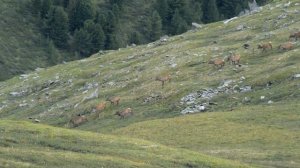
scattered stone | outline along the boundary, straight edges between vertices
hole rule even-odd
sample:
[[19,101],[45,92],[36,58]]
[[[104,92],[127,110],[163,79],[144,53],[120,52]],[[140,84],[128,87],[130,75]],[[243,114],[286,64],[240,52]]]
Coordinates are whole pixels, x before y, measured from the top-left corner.
[[242,93],[251,92],[252,91],[252,87],[250,86],[243,86],[245,87],[240,87],[240,92]]
[[284,4],[284,7],[289,7],[291,4],[290,0],[289,2]]
[[294,79],[299,78],[300,78],[300,74],[295,74],[293,77]]
[[188,107],[181,111],[181,114],[188,114],[193,113],[202,112],[206,111],[206,108],[204,104],[200,104],[202,105],[195,105],[191,107]]
[[34,119],[34,122],[39,123],[40,123],[40,120],[36,119]]
[[241,31],[247,28],[245,25],[242,24],[240,25],[236,28],[237,31]]
[[277,17],[280,21],[280,19],[284,19],[287,18],[288,15],[285,13],[282,14]]
[[34,70],[38,72],[44,70],[44,68],[39,68],[39,67]]
[[233,18],[225,20],[225,21],[222,22],[225,24],[227,24],[232,21],[236,19],[238,19],[238,17],[233,17]]
[[19,79],[29,79],[27,78],[31,75],[27,74],[23,74],[21,75],[20,75]]
[[263,100],[265,99],[265,96],[261,96],[260,99]]
[[23,103],[18,105],[20,106],[18,107],[25,107],[29,105],[27,103]]
[[18,92],[10,92],[10,95],[16,97],[20,96],[22,95]]
[[243,103],[248,103],[252,100],[248,97],[245,97],[243,100]]
[[270,101],[269,99],[268,104],[273,104],[274,103],[271,99]]
[[193,22],[192,25],[193,28],[195,29],[199,29],[203,27],[203,26],[197,23]]

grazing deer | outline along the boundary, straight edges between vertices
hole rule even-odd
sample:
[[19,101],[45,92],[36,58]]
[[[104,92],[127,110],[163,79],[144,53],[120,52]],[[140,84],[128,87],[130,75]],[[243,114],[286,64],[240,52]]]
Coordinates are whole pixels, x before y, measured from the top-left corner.
[[123,118],[133,115],[132,109],[130,108],[126,108],[126,109],[120,112],[121,111],[116,112],[115,115],[117,115],[121,117],[121,119],[125,119]]
[[170,83],[171,79],[171,75],[167,75],[165,76],[158,76],[154,79],[157,81],[160,81],[162,84],[162,88],[163,88],[166,81],[169,81]]
[[88,121],[87,117],[84,115],[80,115],[80,114],[72,118],[69,122],[71,124],[72,124],[73,127],[76,127],[82,124],[83,123]]
[[231,65],[232,64],[234,65],[239,64],[241,56],[239,55],[241,54],[233,54],[231,51],[230,55],[231,54],[228,58],[227,56],[227,61],[231,61]]
[[106,102],[102,102],[97,105],[96,106],[95,110],[97,115],[98,115],[98,119],[100,117],[100,113],[106,108]]
[[221,67],[225,66],[225,61],[219,58],[218,58],[214,60],[210,60],[208,63],[208,64],[212,64],[216,67],[223,68]]
[[106,101],[112,102],[110,103],[114,105],[119,105],[119,102],[121,98],[117,96],[115,97],[111,97],[106,99]]
[[258,49],[262,49],[262,52],[266,51],[267,49],[271,49],[272,50],[273,49],[272,42],[267,42],[269,43],[260,44],[258,45]]
[[293,33],[289,36],[290,41],[293,37],[297,42],[298,38],[300,39],[300,30],[299,32]]
[[293,49],[294,46],[293,43],[289,42],[282,44],[278,46],[279,51],[280,50],[284,50],[282,51],[286,50],[290,50]]

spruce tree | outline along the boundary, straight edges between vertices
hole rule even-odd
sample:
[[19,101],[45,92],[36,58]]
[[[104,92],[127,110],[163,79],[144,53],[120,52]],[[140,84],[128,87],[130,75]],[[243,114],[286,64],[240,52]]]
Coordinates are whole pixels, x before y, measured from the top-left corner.
[[77,29],[79,29],[82,27],[83,27],[85,21],[93,18],[93,6],[91,0],[70,0],[69,3],[70,11],[69,15],[70,21],[70,31],[73,32]]
[[84,57],[85,57],[89,56],[90,52],[91,39],[89,34],[85,29],[81,28],[80,30],[76,30],[74,33],[74,38],[73,47],[75,51],[79,52],[80,55]]
[[103,30],[100,24],[96,24],[92,21],[94,20],[88,20],[84,23],[84,27],[83,29],[87,32],[88,32],[90,40],[88,43],[89,43],[89,47],[90,54],[94,53],[102,49],[104,49],[105,37]]
[[47,17],[47,15],[52,5],[52,1],[50,0],[43,0],[41,6],[40,14],[42,19],[48,18]]
[[180,15],[179,11],[177,10],[175,10],[175,12],[172,18],[171,22],[171,26],[170,31],[172,35],[174,35],[182,33],[186,31],[187,31],[188,27],[187,23],[186,22]]
[[167,29],[168,22],[169,24],[168,16],[169,6],[167,0],[157,0],[156,2],[155,9],[157,9],[157,11],[159,14],[162,21],[164,31],[165,30]]
[[66,13],[62,7],[55,6],[57,7],[51,7],[51,9],[49,11],[48,17],[45,22],[46,26],[44,30],[44,34],[49,38],[53,40],[53,42],[57,47],[61,48],[65,48],[67,47],[68,33],[68,17]]
[[31,1],[32,9],[32,13],[35,15],[39,15],[41,10],[42,2],[41,0],[33,0]]
[[218,21],[219,19],[219,15],[218,8],[216,2],[216,0],[204,0],[204,4],[203,8],[204,12],[204,19],[203,17],[204,22],[208,23],[211,22]]
[[198,2],[196,2],[193,7],[194,12],[193,13],[193,21],[198,23],[202,23],[201,22],[203,15],[202,7],[200,3]]
[[159,39],[162,34],[162,21],[157,11],[155,11],[152,13],[151,20],[151,25],[150,36],[150,40],[153,41]]

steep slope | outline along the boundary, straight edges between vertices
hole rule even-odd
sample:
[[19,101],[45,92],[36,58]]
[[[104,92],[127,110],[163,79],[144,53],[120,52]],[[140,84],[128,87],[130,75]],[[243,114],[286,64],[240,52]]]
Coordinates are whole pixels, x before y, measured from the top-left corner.
[[[94,55],[90,58],[41,70],[0,83],[0,118],[16,120],[25,120],[29,117],[38,119],[43,123],[58,126],[68,126],[69,119],[78,114],[85,114],[89,121],[79,126],[78,129],[106,133],[113,131],[118,135],[133,136],[150,140],[173,147],[185,148],[217,156],[250,163],[256,165],[285,167],[297,167],[299,151],[289,149],[297,149],[297,143],[299,136],[298,130],[300,126],[298,121],[300,92],[299,78],[296,74],[300,73],[299,41],[295,41],[293,50],[284,51],[278,50],[277,45],[288,42],[290,33],[295,31],[300,27],[299,6],[295,0],[288,5],[286,0],[265,6],[263,10],[255,14],[238,18],[226,24],[222,22],[206,25],[199,29],[177,36],[145,45],[100,53]],[[227,57],[231,51],[241,54],[241,66],[234,66],[226,62],[225,67],[218,69],[208,63],[210,59]],[[121,96],[120,106],[109,106],[98,116],[92,111],[98,103],[104,101],[111,96]],[[181,110],[202,104],[206,105],[208,113],[182,117]],[[210,100],[196,98],[192,105],[182,102],[182,98],[192,93],[201,97],[207,92],[211,96]],[[128,107],[133,109],[134,115],[121,120],[113,113]],[[171,82],[166,83],[163,89],[161,83],[155,80],[155,76],[171,74],[172,78]],[[274,45],[273,50],[262,51],[257,49],[257,44],[270,42]],[[282,139],[285,135],[291,139],[284,141],[276,140],[276,136]],[[250,45],[250,49],[245,49],[241,46],[246,43]],[[215,122],[208,122],[212,115]],[[203,137],[198,131],[208,134]],[[198,129],[201,122],[205,125]],[[90,97],[98,94],[98,98]],[[177,138],[171,138],[178,133]],[[183,127],[174,127],[178,124]]]
[[232,162],[207,156],[181,149],[174,149],[167,147],[158,144],[140,140],[99,134],[89,132],[77,131],[24,122],[20,122],[1,120],[0,125],[1,136],[0,137],[0,163],[1,167],[72,167],[158,167],[221,167],[225,168],[242,167],[248,167],[237,162]]

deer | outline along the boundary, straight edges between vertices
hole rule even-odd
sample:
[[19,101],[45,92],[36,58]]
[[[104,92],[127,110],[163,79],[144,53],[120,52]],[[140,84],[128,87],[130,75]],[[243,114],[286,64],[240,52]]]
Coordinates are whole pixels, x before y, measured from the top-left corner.
[[72,124],[73,127],[76,127],[88,121],[87,117],[84,115],[80,115],[80,114],[72,118],[69,122],[71,124]]
[[258,49],[262,49],[262,53],[263,52],[267,51],[267,49],[271,49],[272,51],[273,48],[271,40],[270,42],[262,44],[258,44]]
[[219,58],[218,58],[214,60],[210,60],[208,63],[208,64],[212,64],[216,67],[218,67],[223,68],[221,67],[225,66],[225,61]]
[[234,65],[239,64],[241,56],[239,55],[241,54],[235,54],[231,52],[229,53],[231,54],[228,58],[227,56],[227,61],[231,61],[231,65],[232,64]]
[[118,96],[114,97],[110,97],[105,100],[111,102],[112,105],[119,105],[120,99],[122,99]]
[[167,81],[171,82],[171,75],[167,75],[165,76],[157,76],[155,79],[155,81],[160,81],[162,84],[162,88],[164,88],[165,81],[166,83]]
[[126,109],[122,111],[118,111],[114,114],[119,116],[122,118],[120,119],[125,119],[123,118],[133,115],[132,109],[130,108],[126,108]]
[[96,114],[98,115],[98,119],[100,117],[100,113],[106,108],[106,102],[102,102],[98,104],[97,104],[95,108]]
[[290,50],[293,49],[294,46],[293,43],[289,42],[282,44],[278,46],[279,51],[280,50],[284,50],[282,51],[286,50]]
[[300,30],[299,32],[293,33],[289,36],[290,41],[293,37],[297,42],[298,38],[300,39]]

